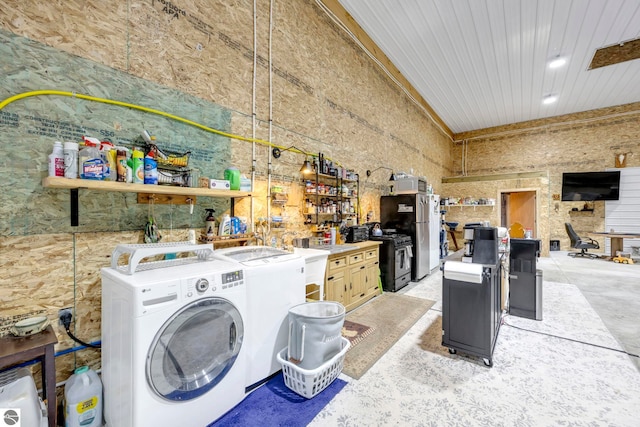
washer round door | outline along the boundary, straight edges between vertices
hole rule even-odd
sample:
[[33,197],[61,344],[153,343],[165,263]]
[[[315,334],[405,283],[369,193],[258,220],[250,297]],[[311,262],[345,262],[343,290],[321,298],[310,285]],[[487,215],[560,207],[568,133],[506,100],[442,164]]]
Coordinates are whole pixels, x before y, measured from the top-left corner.
[[183,401],[197,398],[217,385],[225,376],[234,364],[242,346],[244,330],[241,314],[231,302],[222,298],[213,297],[199,300],[184,307],[167,320],[155,336],[147,355],[146,368],[147,381],[152,390],[164,399],[172,401]]

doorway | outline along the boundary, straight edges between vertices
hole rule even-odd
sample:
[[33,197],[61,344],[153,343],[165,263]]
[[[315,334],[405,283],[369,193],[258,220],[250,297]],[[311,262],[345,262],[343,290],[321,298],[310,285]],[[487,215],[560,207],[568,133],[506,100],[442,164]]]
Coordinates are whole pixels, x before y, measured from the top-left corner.
[[537,201],[536,191],[529,190],[519,191],[510,191],[501,191],[501,226],[510,229],[511,237],[520,238],[524,237],[525,230],[530,229],[532,232],[532,238],[537,238],[537,225],[536,221],[537,215],[536,209]]

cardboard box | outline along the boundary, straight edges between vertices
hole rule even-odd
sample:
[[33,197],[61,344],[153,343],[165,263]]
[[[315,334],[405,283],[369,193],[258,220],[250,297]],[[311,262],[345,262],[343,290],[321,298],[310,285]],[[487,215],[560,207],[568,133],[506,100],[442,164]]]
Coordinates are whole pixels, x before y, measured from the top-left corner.
[[230,181],[226,180],[210,179],[210,183],[209,187],[210,189],[225,190],[230,190]]

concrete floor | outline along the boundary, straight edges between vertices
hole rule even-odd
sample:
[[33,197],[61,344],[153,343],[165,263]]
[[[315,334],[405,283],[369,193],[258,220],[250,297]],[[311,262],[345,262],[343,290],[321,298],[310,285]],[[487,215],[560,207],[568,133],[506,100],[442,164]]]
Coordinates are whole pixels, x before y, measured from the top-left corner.
[[609,261],[567,256],[567,251],[551,251],[549,257],[542,257],[538,259],[537,267],[543,271],[543,280],[548,281],[572,284],[579,288],[582,293],[613,335],[627,352],[630,358],[640,371],[640,303],[640,263],[632,265],[619,264]]

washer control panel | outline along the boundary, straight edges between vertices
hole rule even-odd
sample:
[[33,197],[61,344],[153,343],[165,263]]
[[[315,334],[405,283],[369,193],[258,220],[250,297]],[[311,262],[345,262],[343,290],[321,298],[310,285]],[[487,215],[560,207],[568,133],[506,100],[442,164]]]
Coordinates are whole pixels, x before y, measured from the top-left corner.
[[219,293],[229,289],[235,288],[239,286],[244,286],[244,270],[235,270],[233,271],[212,274],[201,277],[197,277],[185,279],[183,283],[183,298],[188,299],[209,295],[213,293]]

